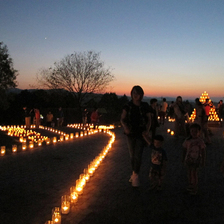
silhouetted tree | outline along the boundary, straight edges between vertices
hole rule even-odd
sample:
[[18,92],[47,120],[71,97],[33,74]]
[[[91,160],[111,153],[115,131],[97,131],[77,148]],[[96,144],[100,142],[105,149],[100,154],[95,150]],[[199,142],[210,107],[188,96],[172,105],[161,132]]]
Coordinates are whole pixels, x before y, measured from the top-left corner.
[[42,69],[37,78],[37,79],[41,85],[50,89],[63,89],[68,91],[72,93],[74,97],[75,102],[77,106],[81,110],[82,106],[87,95],[93,93],[102,92],[106,87],[113,79],[114,77],[111,73],[111,68],[105,68],[104,63],[100,59],[100,54],[92,51],[80,53],[74,52],[73,54],[65,56],[61,61],[55,62],[53,67],[48,69]]
[[6,93],[5,91],[10,88],[14,88],[17,86],[16,79],[18,72],[13,67],[13,63],[12,59],[9,54],[7,46],[2,43],[4,42],[0,42],[0,106],[2,109],[6,109],[8,106],[7,98]]

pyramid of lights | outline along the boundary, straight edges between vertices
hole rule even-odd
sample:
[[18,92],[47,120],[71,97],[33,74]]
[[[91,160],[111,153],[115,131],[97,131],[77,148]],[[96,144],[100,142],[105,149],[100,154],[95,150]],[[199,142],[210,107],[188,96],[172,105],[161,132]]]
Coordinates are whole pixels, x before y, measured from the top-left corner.
[[[215,108],[211,107],[211,110],[210,108],[209,114],[208,121],[212,121],[219,122],[220,120]],[[202,104],[204,104],[206,101],[206,99],[209,99],[209,103],[211,103],[211,99],[209,97],[207,92],[205,90],[200,97],[200,99],[199,99]],[[196,109],[194,109],[189,119],[191,122],[195,122],[194,121],[196,117]]]

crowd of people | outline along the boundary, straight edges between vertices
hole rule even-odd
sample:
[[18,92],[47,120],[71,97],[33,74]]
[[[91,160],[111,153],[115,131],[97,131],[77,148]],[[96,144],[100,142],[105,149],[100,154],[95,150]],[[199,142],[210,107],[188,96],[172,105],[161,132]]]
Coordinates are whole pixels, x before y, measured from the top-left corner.
[[[206,99],[205,103],[202,103],[199,98],[195,98],[195,105],[196,115],[193,122],[188,118],[192,115],[193,107],[188,101],[184,102],[181,96],[177,96],[175,102],[173,100],[169,105],[165,97],[160,104],[156,98],[151,99],[149,104],[143,101],[144,91],[140,86],[134,86],[131,91],[131,99],[123,108],[120,121],[127,139],[127,145],[129,150],[132,172],[129,180],[134,188],[140,186],[139,174],[142,161],[142,156],[145,146],[150,147],[151,151],[151,164],[149,172],[150,183],[150,189],[154,189],[161,190],[164,177],[166,172],[167,160],[168,160],[166,152],[163,148],[164,137],[157,133],[157,128],[164,125],[167,117],[175,119],[174,129],[175,138],[184,137],[183,145],[183,162],[187,168],[188,185],[187,190],[192,194],[197,194],[198,182],[198,167],[205,165],[205,149],[207,144],[211,144],[211,140],[208,128],[208,120],[211,108],[215,108],[212,100]],[[29,109],[24,105],[24,121],[27,128],[30,128],[31,124],[35,124],[37,129],[41,123],[41,115],[40,110],[36,107]],[[48,127],[62,127],[64,124],[64,110],[60,107],[55,115],[49,110],[45,116],[45,122]],[[99,124],[100,115],[97,108],[93,108],[90,113],[85,107],[82,113],[82,120],[83,124],[90,123],[94,124],[94,127]],[[221,99],[217,106],[216,111],[221,120],[223,117],[223,102]]]
[[[36,107],[29,109],[26,105],[25,107],[24,105],[23,110],[24,123],[28,129],[32,126],[30,125],[35,125],[36,129],[37,127],[38,129],[40,124],[43,124],[49,127],[61,127],[65,125],[65,116],[62,107],[59,107],[56,113],[54,115],[51,110],[48,111],[44,117],[40,112],[40,110]],[[99,113],[97,108],[95,107],[90,112],[85,108],[82,113],[82,121],[84,125],[87,123],[91,123],[95,126],[99,124],[99,120],[101,116]]]
[[[198,188],[198,171],[200,166],[204,166],[205,162],[205,152],[206,144],[211,144],[211,140],[208,131],[208,120],[210,109],[215,106],[213,104],[209,99],[203,105],[197,97],[195,100],[195,104],[196,116],[193,122],[189,119],[193,110],[193,108],[189,102],[183,102],[182,96],[177,96],[176,101],[169,104],[166,102],[166,98],[162,98],[162,103],[158,105],[158,101],[155,97],[150,100],[150,105],[146,102],[142,101],[144,94],[143,89],[139,86],[134,86],[131,91],[131,99],[129,103],[125,105],[121,114],[121,121],[127,140],[127,144],[129,151],[131,163],[132,173],[129,180],[133,187],[139,187],[140,185],[139,175],[144,147],[147,146],[151,148],[151,164],[149,172],[150,184],[150,190],[156,188],[159,192],[161,189],[163,180],[166,172],[167,160],[168,160],[166,152],[163,148],[164,137],[156,132],[157,127],[164,125],[165,119],[168,116],[175,119],[175,138],[183,137],[183,162],[187,168],[187,173],[188,183],[187,190],[193,195],[197,194]],[[221,99],[216,110],[220,118],[223,118],[223,103]]]

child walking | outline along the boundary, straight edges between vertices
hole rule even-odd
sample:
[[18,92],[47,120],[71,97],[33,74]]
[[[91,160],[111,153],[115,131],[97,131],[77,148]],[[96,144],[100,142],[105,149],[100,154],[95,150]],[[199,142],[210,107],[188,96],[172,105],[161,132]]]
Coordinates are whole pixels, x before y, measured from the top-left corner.
[[200,137],[200,133],[201,129],[200,125],[196,123],[195,123],[190,126],[190,137],[189,137],[184,141],[183,145],[184,149],[183,152],[183,161],[187,168],[188,184],[187,190],[193,195],[196,195],[198,190],[198,171],[200,166],[204,166],[205,164],[205,159],[206,153],[205,148],[206,146],[204,142]]
[[154,138],[154,144],[150,147],[152,147],[151,158],[151,165],[149,174],[150,182],[151,182],[150,187],[149,189],[151,190],[155,188],[157,188],[157,191],[160,191],[162,188],[162,182],[164,178],[166,170],[167,162],[167,156],[166,152],[162,147],[164,140],[163,136],[161,135],[156,135]]

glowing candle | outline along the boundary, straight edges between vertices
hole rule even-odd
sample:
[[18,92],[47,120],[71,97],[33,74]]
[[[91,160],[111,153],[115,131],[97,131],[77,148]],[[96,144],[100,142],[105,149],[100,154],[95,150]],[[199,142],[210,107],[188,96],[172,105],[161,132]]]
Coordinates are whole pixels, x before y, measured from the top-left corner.
[[89,176],[92,176],[95,170],[95,167],[91,166],[93,165],[88,165],[88,172]]
[[57,137],[53,137],[53,143],[56,143],[57,141]]
[[12,151],[13,153],[17,152],[17,145],[12,145]]
[[52,220],[54,224],[61,224],[61,217],[60,208],[59,207],[55,207],[52,212]]
[[1,156],[4,156],[6,151],[6,147],[5,146],[1,146]]
[[61,197],[61,213],[64,214],[68,214],[70,211],[70,197],[67,195],[65,195]]
[[25,151],[27,146],[26,147],[26,142],[23,142],[22,145],[22,150]]
[[78,138],[79,136],[79,132],[76,132],[75,137]]
[[48,137],[46,140],[46,144],[49,145],[50,143],[50,139]]
[[61,143],[64,139],[64,136],[62,134],[60,137],[60,138]]
[[38,146],[42,146],[42,141],[40,140],[38,140]]
[[71,203],[73,203],[77,202],[78,198],[78,193],[76,191],[76,186],[72,186],[70,189],[70,195]]
[[70,133],[70,139],[73,139],[74,137],[74,133]]
[[87,183],[89,181],[90,177],[90,176],[87,169],[84,169],[84,177]]
[[171,135],[174,135],[174,131],[171,131]]
[[169,129],[167,129],[167,133],[170,133],[172,131]]
[[34,148],[34,144],[33,141],[30,141],[29,144],[29,148],[32,148],[30,149]]
[[76,191],[79,195],[83,193],[83,187],[79,178],[77,181],[76,179]]

